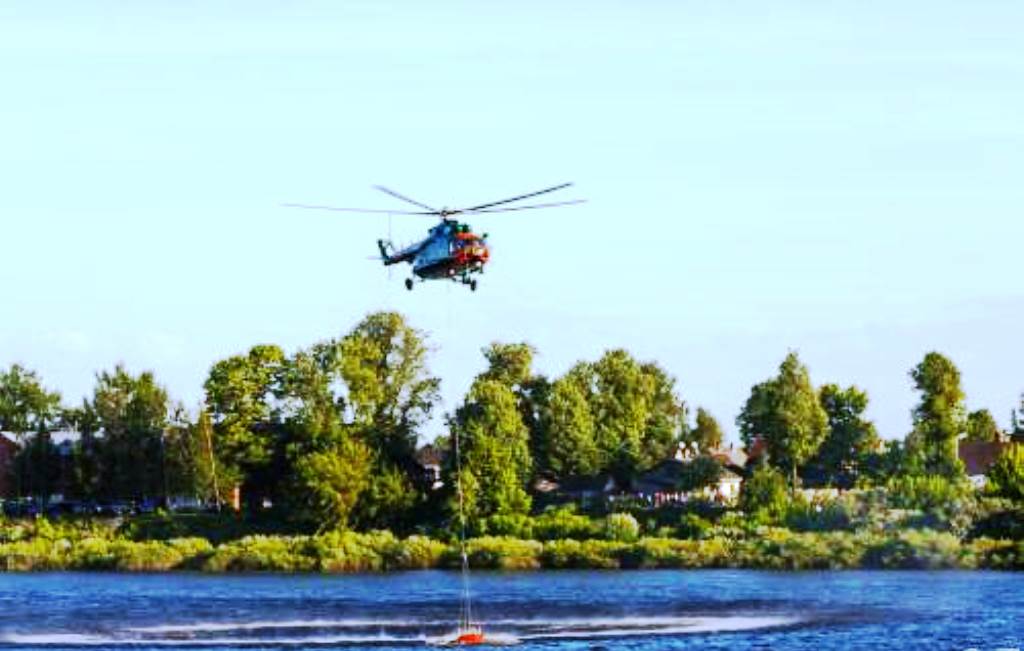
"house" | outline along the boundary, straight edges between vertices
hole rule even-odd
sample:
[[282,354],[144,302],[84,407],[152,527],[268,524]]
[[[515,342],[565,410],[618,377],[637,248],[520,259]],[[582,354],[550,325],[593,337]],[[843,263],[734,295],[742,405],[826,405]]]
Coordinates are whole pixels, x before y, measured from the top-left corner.
[[533,492],[544,501],[552,503],[567,502],[575,502],[585,507],[597,501],[604,500],[615,494],[622,492],[616,480],[609,474],[588,476],[570,476],[559,480],[549,476],[542,476],[536,479],[532,486]]
[[442,467],[446,457],[445,451],[435,444],[427,444],[418,449],[415,454],[415,459],[420,471],[420,482],[431,490],[437,490],[443,487],[442,472]]
[[[637,477],[633,483],[633,493],[639,497],[654,498],[655,502],[682,500],[682,494],[679,488],[684,468],[693,461],[681,461],[674,458],[663,461]],[[673,497],[678,494],[678,498]]]
[[960,440],[958,444],[958,457],[965,467],[965,472],[972,483],[979,488],[984,486],[988,470],[1012,443],[1001,441],[982,441]]
[[716,459],[722,466],[722,471],[717,482],[694,493],[683,492],[680,488],[685,467],[697,457],[683,457],[687,460],[675,458],[664,461],[639,476],[633,483],[633,492],[635,496],[646,500],[656,507],[676,503],[683,503],[696,497],[724,503],[733,501],[738,498],[742,480],[742,466],[735,463],[740,457],[731,455],[729,450],[709,451],[708,455]]
[[[727,446],[721,446],[706,453],[720,462],[726,468],[732,467],[741,473],[748,463],[748,455],[743,449],[731,443]],[[695,443],[686,444],[681,442],[673,458],[678,461],[686,462],[691,461],[701,455]]]
[[3,431],[0,435],[0,496],[5,497],[10,497],[14,496],[15,488],[13,480],[14,464],[14,460],[20,447],[15,434]]

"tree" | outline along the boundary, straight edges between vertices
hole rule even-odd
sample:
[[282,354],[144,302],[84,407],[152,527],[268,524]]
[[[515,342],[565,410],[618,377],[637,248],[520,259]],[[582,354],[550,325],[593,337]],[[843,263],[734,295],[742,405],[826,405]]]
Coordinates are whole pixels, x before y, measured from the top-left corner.
[[329,342],[324,349],[345,389],[343,400],[347,417],[347,431],[371,450],[373,461],[367,489],[356,513],[361,525],[377,527],[399,527],[409,519],[412,509],[423,499],[422,488],[415,479],[418,468],[414,456],[419,432],[429,418],[439,399],[439,379],[429,374],[426,362],[428,350],[423,333],[413,328],[397,313],[383,312],[369,315],[339,342]]
[[1020,398],[1020,404],[1018,410],[1011,410],[1011,423],[1010,434],[1013,441],[1017,443],[1024,443],[1024,393]]
[[685,492],[692,492],[701,490],[707,487],[717,485],[724,471],[722,464],[714,457],[707,455],[701,455],[684,465],[681,472],[679,488]]
[[601,469],[601,455],[595,440],[595,423],[586,398],[577,383],[564,379],[552,383],[546,408],[544,421],[545,443],[543,451],[546,456],[541,465],[560,478],[575,475],[594,475]]
[[963,402],[965,397],[960,385],[960,372],[949,359],[936,352],[930,352],[910,373],[916,389],[921,393],[920,403],[913,410],[913,429],[907,440],[912,469],[919,474],[942,475],[952,478],[963,474],[963,466],[957,455],[957,440],[966,428],[965,410]]
[[866,457],[878,447],[879,439],[874,423],[862,417],[868,405],[867,393],[854,386],[843,389],[834,384],[826,384],[819,389],[819,400],[828,418],[828,434],[815,456],[808,462],[808,470],[820,484],[847,487],[854,485],[860,475]]
[[36,372],[27,369],[15,363],[6,371],[0,371],[0,430],[11,432],[19,435],[40,430],[49,430],[60,417],[60,394],[46,390]]
[[[216,463],[211,446],[214,438],[212,422],[208,413],[202,409],[194,422],[180,403],[174,407],[164,438],[164,452],[168,491],[170,495],[194,497],[202,501],[222,502],[228,500],[230,489],[237,481],[238,477],[216,478]],[[228,479],[222,485],[216,479]]]
[[1006,448],[987,473],[986,489],[990,494],[1018,501],[1024,500],[1024,445],[1014,444]]
[[795,490],[797,479],[797,469],[815,454],[828,433],[828,416],[819,401],[817,393],[812,386],[807,368],[801,363],[796,353],[790,352],[780,366],[776,377],[756,385],[737,419],[743,441],[749,449],[757,439],[762,439],[767,447],[770,464],[790,471],[791,485]]
[[53,444],[50,434],[45,428],[21,438],[22,446],[17,452],[13,460],[13,473],[17,480],[19,493],[38,497],[45,501],[57,488],[61,478],[62,461],[57,446]]
[[611,472],[621,480],[626,480],[670,457],[684,430],[686,417],[685,403],[675,394],[675,380],[654,363],[639,363],[623,350],[613,350],[604,354],[597,362],[576,364],[563,379],[576,384],[586,398],[594,424],[594,440],[600,454],[600,469]]
[[[249,504],[256,504],[275,493],[280,483],[283,468],[284,440],[277,400],[282,393],[281,385],[287,362],[285,354],[278,346],[258,344],[245,355],[232,356],[214,364],[205,383],[206,407],[213,422],[216,464],[225,477],[234,477],[241,482],[243,496]],[[228,485],[223,488],[229,492],[232,487]]]
[[686,434],[686,442],[696,445],[699,452],[704,453],[720,448],[724,438],[721,428],[717,420],[706,410],[702,407],[698,407],[696,418],[696,427]]
[[532,361],[536,351],[533,347],[525,343],[517,343],[507,344],[495,342],[482,351],[489,366],[487,370],[481,374],[481,378],[495,381],[514,389],[526,387],[533,378]]
[[759,464],[748,478],[742,482],[739,498],[739,506],[742,511],[756,521],[765,522],[774,522],[780,519],[785,513],[789,500],[787,495],[785,478],[777,469],[767,464]]
[[334,528],[345,528],[361,496],[370,484],[370,470],[372,455],[369,449],[361,442],[342,436],[332,447],[300,457],[295,464],[296,478],[301,487],[303,514],[319,524],[319,530]]
[[99,373],[90,408],[94,413],[102,433],[99,445],[101,477],[98,492],[107,498],[142,499],[165,494],[163,435],[168,419],[168,397],[165,389],[158,385],[151,371],[135,375],[128,373],[122,365],[117,365],[113,371]]
[[350,423],[368,445],[380,455],[382,460],[405,471],[411,469],[414,459],[418,430],[428,419],[438,399],[439,380],[428,373],[426,365],[427,348],[422,333],[409,326],[398,313],[384,312],[369,315],[339,342],[332,346],[337,357],[338,370],[346,388],[345,400]]
[[546,429],[545,412],[552,384],[545,377],[534,373],[532,365],[536,350],[528,343],[504,343],[494,342],[482,350],[489,366],[479,377],[495,381],[510,387],[515,395],[523,421],[529,432],[531,453],[538,469],[548,469],[549,451],[549,433]]
[[[48,448],[49,442],[48,433],[60,418],[60,394],[46,389],[35,372],[14,363],[7,371],[0,371],[0,430],[14,433],[22,449],[29,452],[25,437],[29,433],[37,434],[31,453],[26,455],[16,464],[14,475],[16,490],[21,495],[25,483],[41,486],[48,485],[31,479],[31,475],[48,472],[49,464]],[[40,475],[39,480],[45,479]]]
[[72,449],[71,473],[68,482],[68,494],[75,497],[94,500],[100,497],[101,463],[101,440],[99,436],[101,424],[95,411],[88,400],[83,400],[80,407],[64,409],[62,419],[66,425],[77,432],[79,436],[78,443]]
[[532,463],[529,447],[528,432],[517,406],[515,396],[510,388],[498,381],[478,378],[471,388],[463,404],[456,412],[451,424],[460,446],[462,477],[456,476],[456,481],[461,481],[466,500],[466,516],[471,519],[500,515],[527,514],[531,503],[525,488],[531,474]]
[[985,409],[981,409],[969,413],[967,417],[966,428],[966,436],[967,440],[993,442],[998,441],[1002,438],[1002,434],[993,416],[989,410]]

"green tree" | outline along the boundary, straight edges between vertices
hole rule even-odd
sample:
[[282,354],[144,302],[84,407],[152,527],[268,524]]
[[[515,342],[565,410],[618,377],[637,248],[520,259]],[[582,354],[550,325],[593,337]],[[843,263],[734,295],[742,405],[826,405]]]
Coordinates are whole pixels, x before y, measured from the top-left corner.
[[525,343],[516,343],[508,344],[495,342],[482,351],[488,364],[487,370],[481,375],[482,379],[492,380],[513,388],[526,387],[534,377],[532,369],[533,356],[537,353],[533,347]]
[[62,418],[66,425],[78,433],[80,439],[72,449],[71,471],[68,480],[68,495],[82,499],[96,499],[100,497],[101,463],[101,440],[99,436],[101,424],[95,411],[88,400],[83,400],[81,406],[64,410]]
[[0,430],[11,432],[18,435],[52,428],[60,417],[60,394],[46,389],[37,373],[14,363],[7,371],[0,371]]
[[994,495],[1018,501],[1024,501],[1024,445],[1014,444],[1006,448],[988,472],[986,484],[986,491]]
[[701,455],[684,465],[681,471],[679,489],[685,492],[699,491],[707,487],[717,485],[724,471],[722,464],[714,457],[707,455]]
[[494,342],[482,350],[488,365],[481,378],[498,382],[509,387],[516,396],[518,407],[524,423],[529,431],[531,454],[539,469],[547,469],[550,452],[547,448],[551,443],[547,429],[546,409],[552,384],[543,376],[533,373],[533,359],[537,351],[528,343],[504,343]]
[[920,403],[913,410],[913,430],[907,438],[907,445],[913,471],[919,474],[947,476],[953,478],[963,474],[963,466],[957,455],[957,440],[966,428],[964,397],[960,384],[960,373],[952,361],[936,352],[930,352],[910,373],[916,389],[921,393]]
[[1018,409],[1011,411],[1011,424],[1010,433],[1012,440],[1018,443],[1024,443],[1024,393],[1020,398],[1020,405]]
[[[225,478],[232,477],[241,482],[243,498],[251,505],[258,504],[265,497],[273,497],[279,486],[282,476],[285,445],[278,400],[282,395],[282,383],[287,364],[286,356],[278,346],[258,344],[245,355],[232,356],[214,364],[205,383],[206,407],[212,419],[215,433],[213,446],[216,453],[216,465]],[[223,490],[230,492],[232,486],[226,485]]]
[[576,364],[563,379],[577,385],[587,401],[594,423],[594,439],[600,454],[602,469],[613,473],[621,480],[629,480],[638,473],[670,457],[683,434],[686,418],[686,404],[675,394],[675,380],[656,364],[638,362],[624,350],[613,350],[604,354],[597,362]]
[[219,481],[215,481],[216,463],[211,446],[214,438],[212,421],[206,410],[201,410],[197,418],[193,421],[183,406],[179,404],[174,406],[164,438],[164,453],[168,492],[174,496],[190,496],[204,502],[211,501],[224,502],[229,498],[228,490],[239,481],[237,477],[216,478],[226,480],[222,488]]
[[828,433],[828,416],[819,401],[818,396],[811,383],[807,369],[800,361],[796,353],[790,352],[779,367],[779,374],[774,378],[756,385],[737,419],[743,441],[749,449],[757,439],[762,439],[767,447],[770,463],[778,468],[788,470],[792,479],[791,487],[796,488],[797,469],[815,454]]
[[777,521],[784,516],[789,503],[784,476],[775,468],[767,464],[759,464],[754,470],[751,475],[744,480],[741,486],[739,501],[739,508],[755,521],[768,523]]
[[858,484],[862,486],[885,486],[890,479],[903,475],[907,472],[908,463],[906,447],[903,441],[896,440],[882,441],[881,450],[874,450],[867,453],[862,460],[862,466]]
[[717,420],[706,410],[702,407],[697,407],[696,426],[686,434],[686,442],[694,444],[702,454],[720,448],[723,442],[724,438],[721,428]]
[[[13,433],[24,451],[29,452],[25,434],[35,433],[31,454],[24,455],[15,465],[14,477],[15,489],[19,495],[25,490],[29,490],[28,483],[34,487],[48,485],[40,482],[45,479],[49,470],[49,455],[43,452],[48,449],[49,441],[48,433],[60,419],[60,395],[45,388],[36,372],[27,369],[15,363],[6,371],[0,369],[0,430]],[[32,479],[32,475],[37,475],[37,482]]]
[[99,373],[90,408],[94,412],[103,435],[99,442],[101,474],[99,492],[103,497],[141,499],[165,495],[165,482],[163,448],[163,434],[168,421],[168,398],[166,390],[158,385],[151,371],[132,376],[119,364],[113,371]]
[[412,467],[419,428],[426,422],[438,400],[439,380],[429,375],[426,364],[427,348],[422,332],[412,329],[398,313],[384,312],[369,315],[335,346],[340,374],[344,382],[349,421],[370,448],[377,451],[383,461],[406,471]]
[[989,410],[985,409],[981,409],[969,413],[967,417],[966,428],[966,436],[967,440],[978,441],[986,441],[991,442],[998,441],[1002,438],[1002,434],[993,416]]
[[544,431],[546,440],[544,448],[546,458],[541,465],[559,477],[596,474],[601,468],[601,454],[595,440],[595,423],[586,397],[577,383],[564,379],[552,383],[545,413]]
[[419,484],[415,454],[418,435],[438,402],[440,381],[429,373],[427,366],[428,347],[423,333],[413,328],[397,313],[383,312],[369,315],[341,340],[327,345],[328,359],[332,360],[345,389],[344,402],[349,435],[365,444],[374,456],[367,487],[355,513],[361,526],[403,528],[414,515],[413,511],[424,499],[424,487]]
[[471,388],[463,404],[457,411],[451,423],[460,443],[462,477],[455,476],[456,481],[461,481],[466,500],[467,518],[473,520],[494,515],[528,514],[531,501],[525,489],[532,467],[527,429],[522,420],[514,394],[508,386],[498,381],[478,378]]
[[53,443],[49,432],[43,429],[22,437],[22,446],[17,452],[13,460],[13,473],[18,479],[19,493],[35,496],[45,501],[60,486],[62,461],[57,446]]
[[295,467],[297,481],[303,490],[297,494],[301,495],[299,503],[303,515],[318,524],[319,530],[345,528],[362,495],[369,486],[372,455],[369,449],[361,442],[345,437],[339,437],[335,444],[297,459]]
[[876,449],[880,441],[874,424],[863,416],[868,404],[867,393],[854,386],[843,389],[834,384],[826,384],[819,389],[819,399],[828,419],[828,434],[814,457],[808,463],[808,474],[814,477],[818,483],[847,488],[855,484],[860,476],[866,457]]

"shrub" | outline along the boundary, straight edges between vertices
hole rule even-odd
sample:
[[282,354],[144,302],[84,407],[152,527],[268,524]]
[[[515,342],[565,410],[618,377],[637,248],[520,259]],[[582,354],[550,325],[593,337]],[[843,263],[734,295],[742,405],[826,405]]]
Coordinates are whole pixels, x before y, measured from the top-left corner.
[[953,531],[960,535],[970,529],[977,507],[973,489],[965,480],[951,480],[939,475],[925,475],[923,476],[904,476],[891,479],[888,486],[888,502],[890,507],[920,511],[920,514],[910,514],[901,524],[906,527]]
[[311,556],[305,556],[298,551],[299,547],[309,541],[308,537],[283,538],[260,535],[254,535],[220,545],[203,565],[203,569],[210,571],[309,571],[317,569],[315,559]]
[[969,551],[962,548],[958,539],[950,533],[927,530],[902,531],[894,536],[883,538],[868,549],[864,561],[866,566],[890,569],[937,569],[969,567],[973,565]]
[[784,517],[789,501],[786,480],[778,470],[766,464],[758,466],[754,471],[742,484],[739,499],[739,507],[756,522],[765,523],[773,523]]
[[622,545],[611,541],[593,540],[587,540],[583,541],[568,539],[551,541],[544,543],[540,559],[543,567],[551,569],[616,569],[620,567],[619,554]]
[[942,508],[952,503],[961,501],[970,494],[970,487],[963,482],[950,480],[943,476],[935,475],[924,475],[920,476],[906,476],[896,477],[890,480],[888,486],[889,505],[894,508],[911,509],[925,511]]
[[970,534],[970,538],[978,538],[982,537],[1015,540],[1024,540],[1024,506],[1018,506],[1007,500],[989,498],[981,501],[981,511]]
[[402,541],[400,554],[393,567],[403,569],[428,569],[438,566],[448,548],[445,543],[431,539],[424,536],[414,535]]
[[846,502],[840,500],[810,501],[798,498],[792,501],[787,508],[785,518],[786,526],[795,531],[827,531],[848,530],[852,528],[852,520],[850,510]]
[[640,527],[635,517],[627,513],[614,513],[606,516],[604,530],[606,539],[613,541],[630,542],[636,540],[639,534]]
[[694,513],[687,513],[682,516],[679,524],[676,530],[676,535],[681,538],[688,539],[703,539],[709,537],[713,526],[711,522],[704,518]]
[[548,510],[533,519],[533,533],[535,538],[539,540],[551,540],[566,539],[583,540],[591,538],[595,535],[595,526],[589,517],[577,514],[574,506],[568,506]]
[[481,533],[493,536],[501,536],[528,539],[533,537],[533,523],[527,514],[498,514],[489,517],[481,521],[479,527]]
[[1024,445],[1014,444],[1004,451],[990,469],[987,475],[986,493],[1018,501],[1024,500]]
[[987,538],[980,538],[971,542],[971,550],[976,559],[977,566],[989,569],[1002,570],[1019,570],[1024,569],[1024,542],[1007,540],[995,540]]
[[[470,565],[475,568],[496,569],[537,569],[540,565],[540,558],[543,547],[540,542],[521,540],[512,538],[487,536],[472,539],[467,542],[467,552]],[[452,548],[447,555],[448,565],[455,565],[458,554],[457,549]]]

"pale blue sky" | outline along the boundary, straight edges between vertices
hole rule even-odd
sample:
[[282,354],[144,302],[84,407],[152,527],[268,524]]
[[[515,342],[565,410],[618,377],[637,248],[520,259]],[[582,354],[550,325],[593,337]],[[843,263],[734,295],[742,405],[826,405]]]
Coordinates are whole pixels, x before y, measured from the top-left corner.
[[[729,429],[752,384],[770,375],[789,348],[798,350],[818,382],[857,383],[873,397],[870,412],[888,438],[905,434],[914,397],[906,373],[929,349],[944,351],[961,367],[970,407],[990,407],[1003,425],[1024,386],[1024,269],[1024,182],[1024,4],[1017,2],[382,2],[8,2],[0,6],[0,183],[3,258],[0,267],[0,363],[25,362],[74,402],[92,387],[94,371],[123,360],[132,370],[153,369],[176,397],[195,405],[210,363],[264,341],[292,350],[345,331],[369,311],[395,308],[430,335],[449,410],[481,366],[479,349],[491,340],[527,340],[539,348],[538,368],[552,375],[615,346],[659,362],[677,377],[685,400],[708,407]],[[586,206],[476,218],[473,226],[490,233],[495,257],[476,294],[445,284],[420,285],[412,294],[367,258],[388,218],[281,209],[286,201],[386,208],[402,206],[369,187],[382,183],[428,203],[459,205],[499,198],[569,180]],[[394,219],[396,240],[420,237],[428,222]]]

